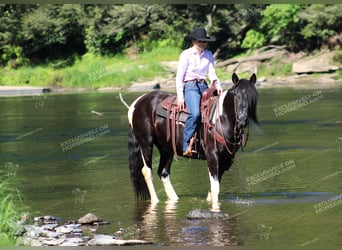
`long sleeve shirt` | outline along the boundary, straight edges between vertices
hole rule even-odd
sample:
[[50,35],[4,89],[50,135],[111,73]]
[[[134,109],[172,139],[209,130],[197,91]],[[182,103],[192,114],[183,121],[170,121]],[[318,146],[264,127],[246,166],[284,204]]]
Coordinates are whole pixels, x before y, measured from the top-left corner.
[[216,81],[216,86],[221,85],[215,71],[214,64],[214,59],[211,50],[203,50],[200,56],[194,47],[190,47],[189,49],[184,50],[181,54],[179,58],[178,67],[176,77],[176,88],[178,99],[184,98],[183,89],[186,81],[197,79],[206,79],[208,73],[209,82]]

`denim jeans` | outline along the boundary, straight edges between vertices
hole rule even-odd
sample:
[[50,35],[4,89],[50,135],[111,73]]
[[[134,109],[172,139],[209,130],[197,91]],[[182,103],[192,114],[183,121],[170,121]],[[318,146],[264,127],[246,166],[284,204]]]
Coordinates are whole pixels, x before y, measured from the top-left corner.
[[190,81],[185,83],[184,92],[184,98],[185,104],[189,112],[189,115],[186,121],[183,137],[184,138],[183,143],[183,152],[184,150],[185,152],[188,147],[191,138],[195,131],[196,131],[200,116],[200,104],[201,96],[204,90],[208,88],[207,83],[203,82]]

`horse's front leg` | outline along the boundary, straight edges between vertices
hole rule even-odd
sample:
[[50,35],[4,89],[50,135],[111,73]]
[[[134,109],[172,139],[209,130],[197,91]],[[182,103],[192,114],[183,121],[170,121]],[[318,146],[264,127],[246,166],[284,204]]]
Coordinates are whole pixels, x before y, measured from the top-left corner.
[[165,191],[169,201],[175,202],[178,200],[178,196],[175,191],[171,182],[170,177],[170,172],[171,164],[173,159],[173,155],[172,151],[168,151],[164,149],[164,150],[160,148],[160,161],[158,170],[158,174],[163,184],[164,188]]
[[211,210],[214,211],[220,211],[219,195],[220,189],[220,183],[218,174],[219,174],[218,168],[219,168],[217,157],[213,156],[209,157],[208,158],[208,166],[210,185],[210,189],[208,193],[207,200],[209,203],[210,201],[212,206]]
[[175,191],[172,185],[170,180],[170,176],[169,175],[165,177],[162,176],[161,179],[162,182],[166,193],[169,201],[175,202],[179,199],[178,196]]
[[208,192],[207,201],[210,202],[211,202],[211,210],[214,211],[220,211],[220,204],[219,200],[220,184],[217,175],[215,177],[215,175],[213,176],[209,170],[210,187],[210,191]]

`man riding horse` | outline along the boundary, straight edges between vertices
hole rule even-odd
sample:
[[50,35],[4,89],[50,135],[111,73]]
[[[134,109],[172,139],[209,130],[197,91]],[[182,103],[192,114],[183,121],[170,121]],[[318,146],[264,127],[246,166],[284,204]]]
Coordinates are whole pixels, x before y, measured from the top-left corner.
[[200,102],[203,91],[208,88],[206,80],[207,74],[212,85],[215,86],[219,95],[222,93],[222,89],[214,67],[214,61],[212,52],[206,49],[207,42],[212,42],[216,40],[214,37],[208,37],[204,28],[195,28],[191,35],[185,36],[184,40],[191,41],[192,46],[182,52],[179,58],[176,80],[177,99],[177,103],[181,111],[186,105],[189,115],[186,121],[183,138],[183,156],[191,157],[194,152],[192,150],[192,144],[190,141],[198,126],[200,115]]

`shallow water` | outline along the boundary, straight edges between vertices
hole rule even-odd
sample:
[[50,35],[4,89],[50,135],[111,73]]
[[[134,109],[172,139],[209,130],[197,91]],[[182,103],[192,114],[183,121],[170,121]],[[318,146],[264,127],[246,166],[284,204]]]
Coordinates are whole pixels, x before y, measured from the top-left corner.
[[[161,184],[156,175],[154,182],[161,202],[155,207],[143,202],[136,203],[130,182],[127,159],[127,108],[120,102],[118,93],[92,93],[10,97],[0,98],[0,127],[1,169],[7,171],[9,178],[15,178],[26,203],[30,208],[32,216],[51,214],[62,218],[66,221],[77,219],[89,211],[112,223],[99,228],[97,232],[113,234],[121,228],[125,229],[124,237],[152,240],[158,245],[184,246],[221,245],[281,246],[292,245],[342,245],[342,195],[341,169],[342,151],[342,130],[341,89],[296,91],[288,89],[259,90],[258,118],[262,129],[251,129],[248,143],[243,152],[238,152],[233,167],[223,176],[220,199],[222,211],[230,213],[230,220],[188,220],[186,214],[196,208],[206,209],[210,207],[205,200],[209,184],[205,161],[181,159],[173,164],[171,178],[180,200],[177,204],[165,203],[166,197]],[[294,101],[303,97],[311,97],[312,102],[300,107]],[[140,93],[124,93],[124,99],[130,104]],[[281,107],[284,114],[276,116]],[[159,157],[156,153],[154,160],[155,166]]]

